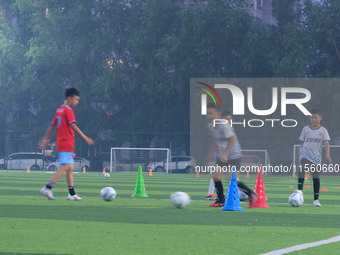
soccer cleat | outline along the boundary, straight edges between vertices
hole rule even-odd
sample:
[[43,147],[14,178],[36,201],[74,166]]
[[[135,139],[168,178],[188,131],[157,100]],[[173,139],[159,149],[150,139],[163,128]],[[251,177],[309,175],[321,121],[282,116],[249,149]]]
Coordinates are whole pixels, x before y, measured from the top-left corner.
[[40,193],[48,198],[48,200],[56,200],[53,196],[53,194],[50,188],[49,190],[45,185],[40,191]]
[[210,201],[215,201],[218,199],[213,195],[215,194],[209,194],[207,195],[205,200]]
[[221,202],[217,201],[214,203],[209,205],[209,207],[223,207],[224,203],[219,203]]
[[79,201],[84,200],[76,194],[72,196],[73,195],[68,194],[68,195],[67,199],[70,200]]
[[313,203],[313,207],[321,207],[321,205],[319,201],[318,200],[314,200]]
[[299,193],[302,197],[303,195],[303,194],[302,190],[294,190],[294,193]]

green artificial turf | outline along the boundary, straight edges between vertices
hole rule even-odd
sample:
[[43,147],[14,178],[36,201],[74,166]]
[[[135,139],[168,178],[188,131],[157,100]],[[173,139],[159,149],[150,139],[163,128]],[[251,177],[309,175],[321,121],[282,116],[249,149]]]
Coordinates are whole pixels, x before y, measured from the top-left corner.
[[[134,192],[137,173],[112,173],[110,178],[106,178],[100,173],[74,173],[76,192],[85,199],[81,201],[67,201],[67,185],[64,177],[53,190],[57,201],[50,201],[39,195],[39,190],[48,181],[52,174],[41,171],[26,173],[22,171],[10,171],[0,170],[0,255],[5,254],[258,254],[305,243],[327,239],[340,234],[340,189],[335,189],[339,184],[340,178],[322,177],[320,186],[329,190],[320,194],[321,208],[313,208],[313,188],[304,189],[304,206],[297,208],[290,207],[287,201],[293,189],[288,186],[296,186],[297,180],[288,177],[264,176],[265,191],[270,208],[247,208],[247,203],[241,203],[244,212],[231,212],[209,207],[210,202],[204,201],[209,185],[211,175],[202,175],[198,178],[188,174],[156,174],[149,176],[144,172],[145,187],[149,198],[129,198]],[[178,209],[170,205],[169,196],[176,191],[183,191],[191,196],[192,201],[188,208]],[[299,251],[292,254],[334,254],[340,250],[340,242]],[[109,185],[117,190],[117,198],[111,202],[104,202],[100,197],[100,189]],[[252,189],[255,183],[255,177],[248,178],[240,177]],[[313,187],[312,182],[304,183]]]

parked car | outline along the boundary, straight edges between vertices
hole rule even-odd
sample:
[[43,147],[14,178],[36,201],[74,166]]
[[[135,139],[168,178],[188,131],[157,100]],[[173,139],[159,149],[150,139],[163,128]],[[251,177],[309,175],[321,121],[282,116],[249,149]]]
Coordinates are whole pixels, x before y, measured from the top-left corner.
[[[190,173],[194,172],[195,166],[196,166],[196,162],[194,158],[189,156],[172,156],[170,160],[168,168],[169,168],[169,171],[174,172],[185,172]],[[146,167],[149,169],[151,168],[153,171],[158,172],[162,172],[166,171],[166,161],[162,161],[164,162],[152,162]]]
[[[88,171],[90,168],[90,163],[87,159],[80,157],[74,157],[74,171],[82,171],[85,166],[85,170]],[[59,162],[58,161],[54,161],[56,162],[53,162],[46,164],[45,169],[50,171],[54,171],[58,169],[60,166]]]
[[20,170],[29,168],[32,170],[37,170],[44,169],[44,156],[42,153],[28,152],[22,152],[18,153],[14,153],[4,158],[0,159],[0,169],[15,170]]

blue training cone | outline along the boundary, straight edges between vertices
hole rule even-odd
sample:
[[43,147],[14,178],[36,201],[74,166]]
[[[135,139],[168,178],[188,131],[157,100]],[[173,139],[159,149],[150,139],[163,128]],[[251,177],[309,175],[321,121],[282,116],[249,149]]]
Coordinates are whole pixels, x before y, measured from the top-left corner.
[[234,166],[232,169],[232,175],[230,180],[227,194],[224,205],[221,209],[221,210],[226,211],[244,211],[244,210],[240,205],[239,193],[237,183],[237,181],[236,170]]

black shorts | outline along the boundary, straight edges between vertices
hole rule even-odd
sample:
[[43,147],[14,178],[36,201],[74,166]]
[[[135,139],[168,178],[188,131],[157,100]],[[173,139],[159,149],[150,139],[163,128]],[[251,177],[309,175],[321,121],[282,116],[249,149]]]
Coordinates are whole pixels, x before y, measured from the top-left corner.
[[310,172],[312,174],[313,178],[319,178],[320,174],[320,170],[315,163],[313,163],[307,159],[306,158],[302,158],[300,162],[300,165],[298,173],[298,177],[300,178],[304,178],[306,172]]
[[241,165],[241,158],[236,159],[228,160],[228,162],[226,163],[224,163],[219,160],[217,160],[216,164],[220,166],[221,167],[226,167],[230,168],[232,167],[236,167],[236,170],[240,170],[239,169]]

